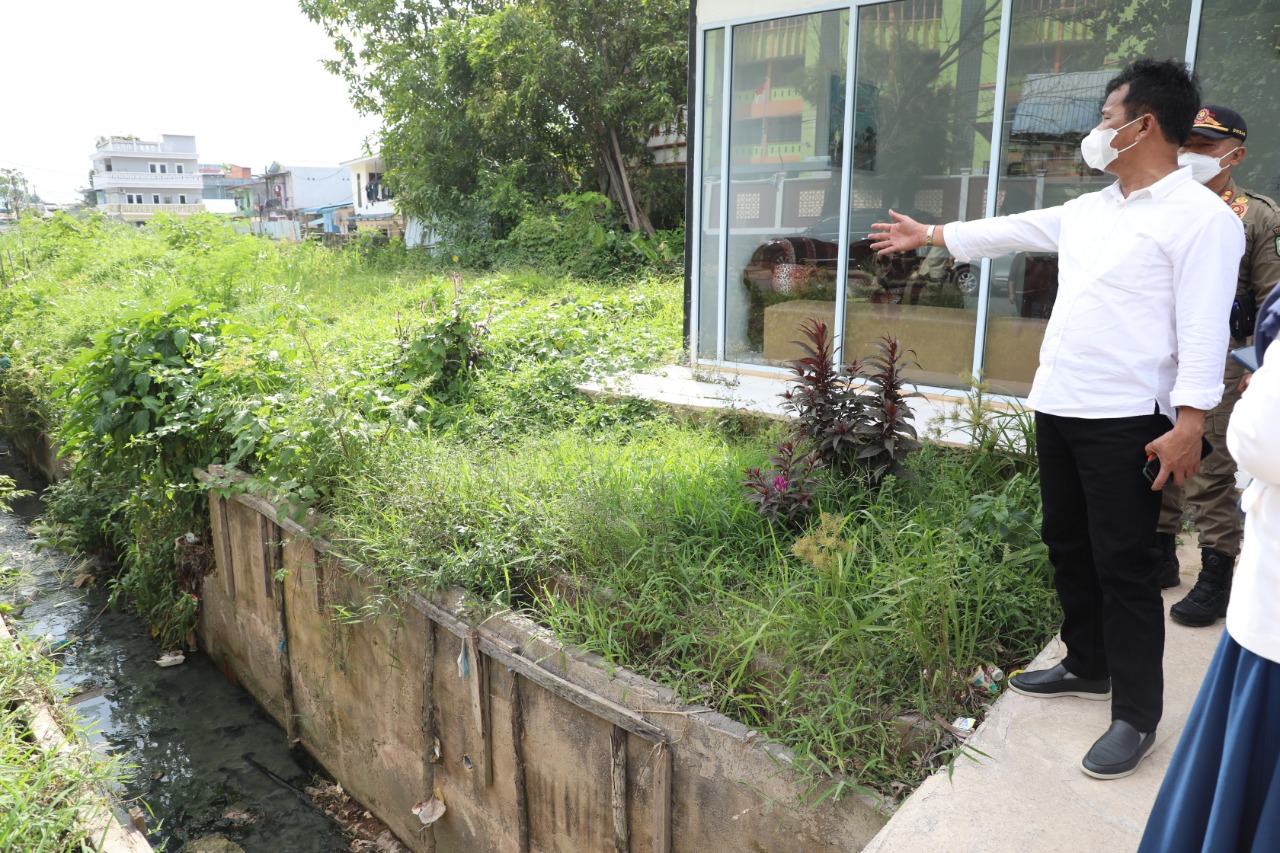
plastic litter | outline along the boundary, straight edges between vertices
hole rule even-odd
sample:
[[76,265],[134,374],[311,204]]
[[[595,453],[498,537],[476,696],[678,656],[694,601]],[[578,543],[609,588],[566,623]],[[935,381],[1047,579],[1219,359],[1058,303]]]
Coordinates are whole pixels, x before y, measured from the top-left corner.
[[1003,680],[1005,676],[1004,672],[995,666],[985,665],[977,668],[971,676],[968,682],[979,692],[984,692],[993,696],[997,695],[1000,691],[999,682]]
[[47,634],[37,639],[37,651],[40,655],[48,657],[58,655],[64,652],[75,642],[77,638],[73,636],[59,639],[51,634]]
[[977,723],[976,719],[972,717],[959,717],[951,724],[955,734],[959,739],[963,740],[973,733]]
[[424,802],[418,802],[412,807],[412,811],[424,826],[429,826],[441,818],[447,810],[441,790],[437,787],[433,791],[432,798]]
[[170,652],[164,654],[155,661],[158,666],[163,667],[169,667],[181,664],[185,662],[185,655],[180,651]]

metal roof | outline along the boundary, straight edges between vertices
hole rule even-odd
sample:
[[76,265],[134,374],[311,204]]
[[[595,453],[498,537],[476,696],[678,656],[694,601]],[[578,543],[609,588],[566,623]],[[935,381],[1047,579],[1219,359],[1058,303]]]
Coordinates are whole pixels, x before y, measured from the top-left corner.
[[300,212],[309,213],[321,213],[346,207],[354,207],[352,201],[345,201],[340,203],[304,208]]
[[1098,124],[1107,82],[1116,75],[1114,71],[1099,70],[1054,74],[1029,74],[1024,80],[1020,99],[1015,106],[1011,132],[1012,137],[1027,136],[1052,137],[1083,136]]

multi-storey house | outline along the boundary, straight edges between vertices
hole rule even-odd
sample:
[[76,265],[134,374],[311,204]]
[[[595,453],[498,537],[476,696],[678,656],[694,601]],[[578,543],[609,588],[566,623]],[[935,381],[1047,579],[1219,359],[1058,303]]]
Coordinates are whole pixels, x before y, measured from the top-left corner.
[[101,138],[91,156],[93,185],[99,211],[141,225],[160,212],[186,216],[202,211],[202,179],[197,169],[198,160],[195,136],[163,134],[158,141],[141,140],[135,137],[115,136]]

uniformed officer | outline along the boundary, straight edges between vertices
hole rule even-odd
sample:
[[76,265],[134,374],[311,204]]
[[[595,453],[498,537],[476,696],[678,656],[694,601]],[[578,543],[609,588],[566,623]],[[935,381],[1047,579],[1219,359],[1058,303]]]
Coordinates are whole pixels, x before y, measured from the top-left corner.
[[[1231,349],[1247,345],[1256,309],[1280,278],[1280,208],[1274,200],[1237,186],[1230,176],[1245,156],[1246,123],[1240,114],[1226,107],[1207,105],[1200,109],[1179,162],[1192,168],[1194,177],[1220,196],[1241,219],[1246,233],[1246,249],[1239,266],[1236,300],[1232,310]],[[1195,628],[1211,625],[1226,612],[1234,563],[1240,549],[1243,527],[1236,494],[1236,466],[1225,445],[1229,417],[1240,396],[1246,371],[1228,356],[1224,378],[1225,388],[1221,402],[1206,418],[1205,435],[1211,447],[1198,474],[1185,484],[1185,501],[1193,508],[1202,559],[1202,569],[1190,593],[1170,608],[1173,620]],[[1166,588],[1179,585],[1175,535],[1181,529],[1183,489],[1167,485],[1164,491],[1158,534],[1162,566],[1161,585]]]

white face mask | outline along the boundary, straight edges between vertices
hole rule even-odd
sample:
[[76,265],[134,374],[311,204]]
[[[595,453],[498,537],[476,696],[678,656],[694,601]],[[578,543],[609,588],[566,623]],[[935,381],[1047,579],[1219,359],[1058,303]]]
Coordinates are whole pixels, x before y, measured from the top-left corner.
[[1191,166],[1193,179],[1200,183],[1205,184],[1212,180],[1224,170],[1221,160],[1230,155],[1232,151],[1220,158],[1214,158],[1208,155],[1192,152],[1183,152],[1178,155],[1178,163],[1180,167]]
[[1096,170],[1103,171],[1123,153],[1136,145],[1138,140],[1123,149],[1116,149],[1111,144],[1120,131],[1144,117],[1140,116],[1120,127],[1104,129],[1096,127],[1081,141],[1080,148],[1082,157],[1087,165]]

